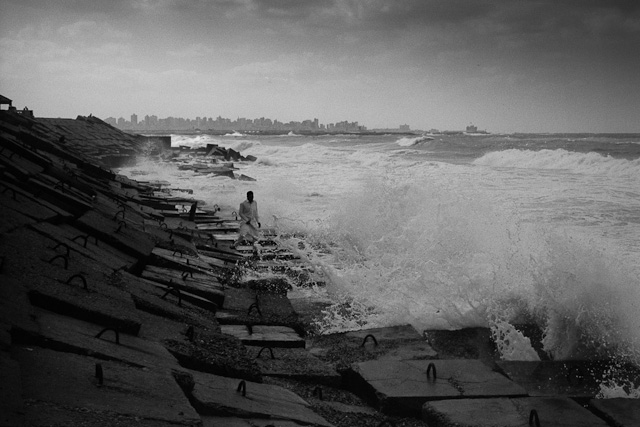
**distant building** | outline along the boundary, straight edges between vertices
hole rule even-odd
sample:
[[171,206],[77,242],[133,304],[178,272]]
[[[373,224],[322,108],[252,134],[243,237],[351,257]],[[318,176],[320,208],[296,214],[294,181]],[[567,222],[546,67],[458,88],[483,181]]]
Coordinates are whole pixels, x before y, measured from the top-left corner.
[[478,130],[477,126],[471,125],[470,125],[466,127],[466,132],[471,133],[477,133],[478,131]]
[[410,130],[410,126],[406,124],[399,126],[399,130],[402,132],[409,132]]
[[138,117],[135,113],[131,115],[131,123],[133,127],[137,126],[138,122]]

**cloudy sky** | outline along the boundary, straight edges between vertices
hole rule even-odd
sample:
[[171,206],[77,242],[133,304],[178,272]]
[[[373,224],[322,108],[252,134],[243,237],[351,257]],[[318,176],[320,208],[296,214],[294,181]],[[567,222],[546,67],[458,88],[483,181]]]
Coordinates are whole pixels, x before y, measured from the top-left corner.
[[459,130],[472,123],[491,132],[640,132],[640,0],[131,0],[0,0],[0,93],[14,100],[14,106],[32,108],[39,117],[68,117],[92,114],[101,118],[153,114],[159,117],[264,117],[286,121],[317,118],[323,123],[347,120],[372,128],[409,124],[414,129]]

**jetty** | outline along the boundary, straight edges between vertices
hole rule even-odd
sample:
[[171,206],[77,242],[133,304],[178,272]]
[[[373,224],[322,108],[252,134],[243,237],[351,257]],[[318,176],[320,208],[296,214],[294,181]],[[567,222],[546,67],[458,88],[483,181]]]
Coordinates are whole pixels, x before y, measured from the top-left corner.
[[[601,379],[609,367],[606,361],[500,361],[487,329],[479,328],[456,331],[416,331],[410,324],[325,335],[314,334],[312,321],[328,303],[298,296],[296,289],[325,286],[325,278],[287,245],[287,236],[274,229],[264,229],[261,240],[232,249],[239,225],[235,212],[224,206],[207,206],[201,201],[173,193],[167,183],[140,181],[113,172],[110,165],[132,160],[145,144],[93,117],[72,120],[35,118],[32,112],[11,109],[0,111],[0,198],[2,205],[0,239],[0,425],[15,426],[432,426],[640,426],[640,399],[596,399]],[[630,378],[638,378],[638,371],[628,366]]]

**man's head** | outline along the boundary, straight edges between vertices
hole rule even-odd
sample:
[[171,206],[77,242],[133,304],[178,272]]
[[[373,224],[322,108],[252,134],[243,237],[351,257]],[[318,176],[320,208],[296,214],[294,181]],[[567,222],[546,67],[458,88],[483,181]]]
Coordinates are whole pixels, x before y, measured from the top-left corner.
[[253,193],[252,191],[248,191],[247,194],[247,200],[250,202],[254,201],[253,200]]

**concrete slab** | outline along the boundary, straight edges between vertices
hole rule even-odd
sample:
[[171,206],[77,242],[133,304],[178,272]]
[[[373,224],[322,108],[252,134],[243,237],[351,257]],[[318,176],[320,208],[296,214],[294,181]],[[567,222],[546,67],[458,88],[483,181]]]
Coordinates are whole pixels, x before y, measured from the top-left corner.
[[[24,398],[51,403],[83,411],[103,411],[150,420],[181,425],[199,425],[200,419],[169,371],[161,369],[156,370],[132,368],[113,362],[49,350],[20,348],[14,351],[14,357],[20,362]],[[101,364],[103,375],[103,383],[96,377],[96,363]],[[28,419],[39,415],[27,413]]]
[[40,332],[36,333],[15,328],[12,332],[15,344],[34,345],[55,350],[93,357],[98,359],[119,361],[131,366],[152,368],[161,367],[175,367],[177,363],[176,359],[159,343],[145,340],[134,336],[107,331],[98,338],[95,337],[105,330],[102,326],[49,312],[45,310],[39,310],[35,313]]
[[346,376],[347,385],[350,390],[368,400],[382,411],[389,414],[400,413],[419,415],[423,403],[427,401],[459,398],[502,397],[526,396],[526,391],[521,387],[502,375],[493,371],[478,360],[461,360],[438,360],[370,361],[353,364]]
[[562,395],[572,397],[594,397],[600,390],[599,384],[608,367],[608,363],[595,361],[535,361],[531,362],[517,361],[497,361],[497,365],[507,376],[524,388],[530,396],[557,396]]
[[[157,283],[123,273],[129,291],[137,309],[186,324],[193,325],[196,327],[204,327],[219,330],[219,326],[215,316],[215,311],[211,312],[210,305],[216,305],[209,301],[194,295],[181,293],[182,301],[179,306],[180,301],[175,294],[170,295],[166,294],[168,289],[162,285]],[[204,308],[201,303],[208,303]],[[197,298],[197,303],[192,301]]]
[[303,424],[318,426],[329,426],[332,425],[311,410],[308,403],[294,393],[281,387],[250,382],[243,382],[244,388],[238,391],[240,383],[237,379],[228,378],[207,374],[192,372],[195,385],[192,394],[192,402],[202,415],[228,415],[246,418],[267,418],[273,421],[293,421]]
[[109,218],[94,210],[90,210],[76,220],[75,226],[90,235],[96,236],[99,240],[104,241],[114,247],[137,258],[145,258],[149,256],[155,246],[155,241],[148,235],[142,231],[128,225],[120,224],[121,220],[113,218]]
[[211,267],[209,264],[203,261],[198,257],[157,247],[152,250],[154,256],[166,262],[177,265],[179,267],[183,270],[189,270],[189,267],[199,269],[206,271]]
[[225,289],[225,302],[222,310],[218,310],[217,317],[220,324],[229,324],[274,325],[285,326],[293,328],[300,333],[303,333],[303,327],[288,298],[284,295],[271,294],[243,288],[241,289],[229,287]]
[[640,399],[618,398],[611,399],[593,399],[588,402],[593,411],[612,425],[619,427],[635,427],[640,426]]
[[342,379],[333,365],[329,364],[310,354],[307,350],[300,348],[276,348],[251,346],[247,346],[247,353],[255,360],[263,375],[275,377],[292,379],[300,381],[310,382],[338,387],[341,385]]
[[[158,283],[154,283],[156,288],[162,291],[161,298],[167,300],[173,300],[180,306],[186,303],[206,310],[212,313],[216,313],[219,306],[217,303],[187,291],[186,288],[180,286],[174,285],[169,286]],[[137,305],[141,301],[135,299]],[[225,298],[223,294],[221,298]]]
[[435,401],[425,403],[422,410],[422,418],[432,427],[522,427],[535,425],[535,414],[530,420],[532,409],[536,412],[540,426],[569,427],[604,427],[608,424],[571,399],[563,397],[533,397],[512,399],[503,398],[491,399],[464,399]]
[[71,249],[96,262],[98,262],[115,270],[130,268],[138,261],[138,259],[113,247],[105,242],[99,240],[68,224],[54,224],[43,222],[32,226],[32,228],[47,237],[59,243],[63,243]]
[[42,221],[51,220],[59,216],[62,211],[58,209],[52,209],[49,204],[43,204],[31,194],[24,191],[18,187],[9,183],[3,182],[0,186],[0,203],[3,207],[3,223],[8,210],[17,212],[31,219]]
[[305,348],[305,341],[294,329],[284,326],[278,326],[256,325],[252,326],[246,325],[221,325],[221,333],[234,336],[239,339],[243,344],[247,345],[265,347],[265,346],[277,348]]
[[153,281],[165,285],[173,287],[208,300],[214,303],[219,307],[224,306],[225,296],[222,285],[212,276],[207,276],[201,273],[188,274],[175,270],[165,268],[150,266],[146,266],[141,275],[145,279]]
[[265,427],[274,426],[276,421],[278,427],[299,427],[305,425],[292,421],[279,420],[275,421],[268,418],[257,419],[259,418],[249,418],[227,417],[205,416],[201,416],[204,427]]
[[66,189],[56,187],[57,184],[45,182],[44,176],[37,177],[30,177],[24,184],[26,189],[34,194],[38,198],[46,201],[75,216],[79,216],[92,209],[89,199],[83,197],[77,194],[74,194]]
[[353,363],[362,362],[370,360],[390,361],[397,360],[426,360],[435,359],[438,355],[418,332],[410,325],[400,325],[384,328],[367,329],[345,333],[316,336],[309,339],[307,347],[310,352],[323,360],[335,364],[338,372],[343,372],[349,369]]
[[0,351],[0,386],[0,425],[5,426],[17,426],[24,425],[24,405],[22,399],[22,384],[20,376],[20,367],[19,363],[11,358],[7,352]]

